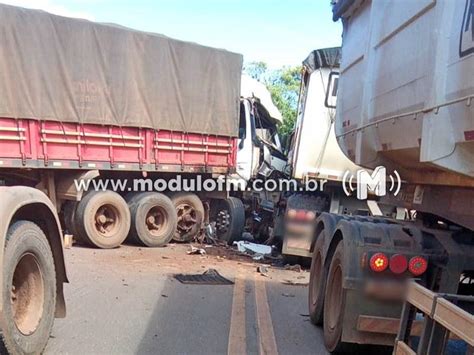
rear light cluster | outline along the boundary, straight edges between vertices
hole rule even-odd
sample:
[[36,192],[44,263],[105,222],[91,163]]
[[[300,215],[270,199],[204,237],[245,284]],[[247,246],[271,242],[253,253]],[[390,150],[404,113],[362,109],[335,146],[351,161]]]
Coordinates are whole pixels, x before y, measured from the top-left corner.
[[291,219],[302,221],[310,221],[315,220],[316,216],[315,212],[303,210],[289,209],[287,212],[287,217]]
[[427,270],[428,262],[424,257],[420,256],[415,256],[409,259],[408,261],[407,257],[401,254],[395,254],[390,257],[383,253],[379,252],[372,255],[369,261],[369,265],[372,271],[377,272],[382,272],[388,269],[395,274],[402,274],[408,269],[414,276],[418,276],[422,274]]

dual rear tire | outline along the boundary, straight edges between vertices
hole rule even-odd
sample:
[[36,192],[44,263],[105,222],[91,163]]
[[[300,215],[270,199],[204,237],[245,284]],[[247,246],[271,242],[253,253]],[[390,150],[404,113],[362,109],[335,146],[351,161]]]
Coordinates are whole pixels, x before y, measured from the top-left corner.
[[131,223],[130,212],[125,200],[118,194],[112,191],[94,191],[86,194],[77,205],[74,215],[74,229],[78,236],[78,240],[83,242],[88,245],[104,249],[108,249],[117,247],[123,243],[129,232]]
[[173,238],[177,224],[177,215],[172,201],[163,194],[150,192],[137,194],[128,199],[128,205],[131,216],[131,226],[127,241],[132,243],[149,247],[163,247]]
[[[312,260],[309,287],[309,312],[311,322],[316,325],[323,325],[325,346],[329,351],[334,353],[341,352],[347,349],[347,344],[342,342],[342,336],[344,316],[345,300],[345,291],[343,287],[343,279],[344,271],[343,266],[344,254],[343,243],[341,240],[336,247],[330,261],[329,267],[323,263],[323,250],[318,246],[315,247]],[[324,237],[323,234],[318,237]]]
[[64,213],[65,227],[73,232],[80,243],[103,249],[109,249],[119,247],[127,238],[132,243],[150,247],[161,247],[168,243],[173,236],[176,229],[177,219],[174,205],[168,197],[159,193],[148,192],[135,194],[128,196],[127,201],[118,194],[112,191],[94,191],[86,194],[80,202],[66,205]]
[[[78,242],[99,248],[108,249],[117,247],[125,241],[140,245],[151,247],[161,247],[165,245],[171,240],[178,242],[190,242],[200,233],[205,215],[205,209],[203,203],[196,194],[182,192],[173,194],[170,198],[163,194],[151,192],[129,194],[125,199],[115,192],[109,191],[94,191],[86,194],[80,202],[69,202],[65,205],[64,212],[65,229],[73,233]],[[245,220],[245,213],[242,201],[232,197],[219,202],[222,224],[218,231],[219,237],[230,244],[242,234]]]

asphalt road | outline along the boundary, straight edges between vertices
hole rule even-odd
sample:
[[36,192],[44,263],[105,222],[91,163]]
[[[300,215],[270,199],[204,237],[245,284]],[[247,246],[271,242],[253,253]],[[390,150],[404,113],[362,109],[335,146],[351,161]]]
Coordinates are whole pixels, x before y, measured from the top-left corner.
[[[322,331],[311,324],[307,315],[307,285],[309,273],[270,268],[266,277],[256,271],[257,264],[245,260],[229,260],[218,256],[219,252],[209,249],[206,256],[186,255],[187,245],[173,245],[162,249],[151,249],[126,246],[113,250],[99,250],[76,247],[66,250],[67,264],[70,284],[65,287],[68,314],[66,318],[56,320],[45,354],[244,354],[270,353],[291,354],[326,354],[322,339]],[[177,273],[201,273],[210,268],[215,268],[224,276],[234,281],[235,285],[184,285],[172,277]],[[288,281],[302,285],[287,285]]]

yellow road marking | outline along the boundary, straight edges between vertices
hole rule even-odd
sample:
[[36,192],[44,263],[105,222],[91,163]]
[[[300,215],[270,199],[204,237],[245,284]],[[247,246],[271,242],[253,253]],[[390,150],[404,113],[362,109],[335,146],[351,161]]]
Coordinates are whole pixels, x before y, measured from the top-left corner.
[[240,273],[236,275],[233,293],[233,298],[231,315],[229,336],[228,345],[228,355],[246,354],[246,328],[245,305],[245,280]]
[[277,355],[278,353],[272,321],[266,292],[265,281],[261,279],[261,275],[257,274],[255,276],[255,293],[256,301],[257,323],[258,327],[259,349],[259,353],[262,354]]

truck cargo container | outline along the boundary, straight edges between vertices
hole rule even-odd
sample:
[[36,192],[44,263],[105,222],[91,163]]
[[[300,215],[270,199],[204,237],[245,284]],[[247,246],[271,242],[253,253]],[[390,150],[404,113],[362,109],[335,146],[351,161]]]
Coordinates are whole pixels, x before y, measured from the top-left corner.
[[[335,124],[336,138],[344,154],[354,163],[368,169],[386,168],[388,174],[397,170],[401,178],[401,191],[397,194],[387,188],[383,201],[408,210],[413,220],[402,221],[386,218],[344,216],[336,213],[324,213],[317,219],[310,280],[309,305],[311,321],[323,325],[326,348],[331,351],[337,351],[352,343],[393,345],[399,327],[406,279],[413,278],[431,292],[472,296],[474,269],[474,209],[472,204],[474,189],[472,132],[474,128],[474,82],[473,1],[467,0],[451,1],[447,0],[399,1],[340,0],[333,2],[334,20],[343,20],[343,39]],[[472,324],[472,311],[461,301],[457,304],[468,313],[466,325]],[[420,354],[430,346],[423,339],[419,346]],[[435,335],[431,341],[446,342],[446,332],[437,339]],[[412,335],[421,328],[415,324],[412,328]],[[429,322],[428,316],[421,322]]]

